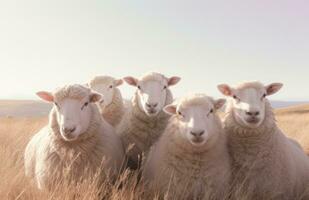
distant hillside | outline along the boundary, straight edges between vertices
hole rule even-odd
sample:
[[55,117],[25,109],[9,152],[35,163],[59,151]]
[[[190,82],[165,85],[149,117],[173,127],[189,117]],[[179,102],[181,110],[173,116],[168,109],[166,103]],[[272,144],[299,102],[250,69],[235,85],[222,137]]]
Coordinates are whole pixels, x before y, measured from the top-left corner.
[[[52,106],[51,104],[45,103],[43,101],[23,100],[0,100],[0,117],[39,117],[48,115],[49,112]],[[276,101],[272,101],[272,106],[275,108],[286,108],[286,107],[298,105],[305,104],[305,102],[296,102]]]
[[274,109],[275,108],[283,108],[291,106],[298,105],[308,104],[309,102],[293,101],[271,101],[271,103]]
[[296,105],[284,108],[277,109],[275,113],[278,115],[283,115],[300,114],[309,114],[309,104],[304,104],[300,105]]
[[51,108],[51,104],[48,104],[41,101],[23,100],[0,100],[0,117],[37,117],[49,115],[48,114]]

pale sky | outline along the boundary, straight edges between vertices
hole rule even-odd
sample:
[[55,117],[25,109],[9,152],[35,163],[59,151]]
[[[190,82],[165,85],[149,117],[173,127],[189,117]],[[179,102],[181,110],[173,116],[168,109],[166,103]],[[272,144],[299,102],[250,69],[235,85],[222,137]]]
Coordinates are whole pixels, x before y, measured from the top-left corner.
[[[35,92],[39,90],[50,90],[68,83],[84,83],[95,75],[110,75],[120,78],[128,75],[139,76],[148,71],[157,71],[169,76],[176,75],[182,77],[182,81],[173,88],[176,97],[195,92],[203,92],[216,97],[220,95],[216,88],[218,83],[228,83],[232,84],[246,80],[259,80],[265,83],[282,82],[286,85],[273,99],[284,100],[309,100],[309,0],[219,0],[215,1],[197,0],[154,0],[150,1],[132,0],[123,1],[111,0],[26,0],[0,0],[0,99],[36,99]],[[126,98],[132,96],[133,89],[126,85],[121,87]]]

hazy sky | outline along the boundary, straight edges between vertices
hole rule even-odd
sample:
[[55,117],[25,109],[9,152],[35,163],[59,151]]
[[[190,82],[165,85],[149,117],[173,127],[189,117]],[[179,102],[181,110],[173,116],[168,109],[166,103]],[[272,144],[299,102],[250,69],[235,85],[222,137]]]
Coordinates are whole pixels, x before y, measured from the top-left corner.
[[[219,96],[215,85],[224,82],[233,84],[243,80],[259,80],[265,83],[281,81],[285,84],[283,90],[272,98],[283,100],[309,100],[309,1],[305,0],[218,0],[214,1],[198,0],[154,0],[150,1],[132,0],[125,1],[109,0],[71,0],[19,0],[0,0],[0,99],[36,99],[34,93],[39,90],[50,90],[67,83],[84,83],[94,75],[105,74],[121,78],[127,75],[139,76],[148,71],[160,71],[168,76],[177,75],[184,79],[173,90],[177,96],[195,92],[205,92],[214,96]],[[125,97],[131,96],[133,90],[128,86],[121,86]]]

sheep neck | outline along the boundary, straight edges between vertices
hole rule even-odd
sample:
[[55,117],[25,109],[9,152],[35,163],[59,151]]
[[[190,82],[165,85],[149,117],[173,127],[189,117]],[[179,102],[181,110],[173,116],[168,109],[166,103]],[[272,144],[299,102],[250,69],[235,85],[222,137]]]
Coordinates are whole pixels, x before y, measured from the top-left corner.
[[[243,163],[250,165],[256,160],[260,157],[266,157],[271,153],[273,148],[276,135],[276,131],[277,127],[273,112],[270,104],[267,100],[265,111],[265,118],[263,122],[259,127],[255,129],[247,128],[242,126],[237,123],[231,110],[226,114],[224,121],[224,128],[227,134],[228,142],[229,149],[232,149],[231,156],[235,164],[245,165]],[[244,153],[248,156],[243,156]]]
[[93,139],[95,140],[96,136],[100,135],[99,134],[101,123],[101,117],[96,105],[92,104],[90,104],[92,112],[90,123],[87,130],[81,135],[79,137],[77,140],[71,142],[65,141],[62,137],[60,132],[60,128],[57,120],[57,116],[56,112],[57,112],[55,108],[53,108],[50,114],[50,118],[49,127],[51,133],[53,137],[55,142],[61,144],[61,146],[65,146],[74,148],[75,147],[79,145],[84,145],[87,143],[93,143]]
[[120,92],[118,88],[116,88],[113,97],[112,102],[108,105],[104,107],[105,106],[100,106],[102,115],[105,120],[113,126],[117,125],[120,121],[122,116],[124,113],[124,105],[122,97]]

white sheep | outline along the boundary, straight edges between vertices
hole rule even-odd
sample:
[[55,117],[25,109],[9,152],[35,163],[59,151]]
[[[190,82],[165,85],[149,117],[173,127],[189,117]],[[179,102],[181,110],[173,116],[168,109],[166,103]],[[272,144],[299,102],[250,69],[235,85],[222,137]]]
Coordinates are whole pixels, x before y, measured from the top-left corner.
[[166,78],[163,74],[152,72],[146,74],[139,79],[132,77],[125,77],[124,79],[128,84],[137,88],[131,104],[122,120],[118,126],[116,132],[121,136],[124,147],[127,152],[128,160],[128,166],[132,169],[137,169],[142,159],[142,154],[148,150],[161,134],[165,128],[169,118],[167,114],[163,112],[163,107],[171,103],[173,100],[172,94],[169,87],[178,83],[180,79],[179,77]]
[[53,94],[48,92],[38,92],[37,95],[44,100],[54,104],[49,116],[49,124],[37,133],[33,137],[27,146],[24,157],[26,175],[33,178],[40,189],[52,190],[59,182],[64,181],[77,182],[84,178],[89,178],[94,177],[98,173],[102,175],[102,178],[111,178],[110,181],[114,180],[120,171],[124,158],[124,150],[120,138],[114,133],[114,129],[107,123],[102,118],[97,107],[94,103],[101,99],[101,95],[91,91],[90,89],[79,85],[70,85],[57,89]]
[[[235,199],[276,199],[285,200],[296,199],[300,196],[305,194],[306,187],[309,188],[309,160],[301,148],[297,144],[286,137],[277,126],[271,106],[266,97],[275,93],[282,87],[282,83],[275,83],[265,86],[259,82],[245,82],[234,87],[224,84],[218,86],[219,90],[228,97],[229,101],[225,118],[224,119],[224,128],[227,134],[229,151],[231,156],[233,176],[232,187],[232,193]],[[307,195],[304,199],[308,199]]]
[[215,112],[224,105],[225,99],[214,100],[213,98],[200,94],[196,94],[182,99],[176,104],[166,106],[164,110],[172,116],[166,129],[158,141],[152,148],[148,156],[144,169],[144,180],[152,192],[158,192],[160,196],[168,195],[168,199],[216,199],[220,200],[228,197],[230,176],[231,175],[228,151],[227,150],[226,137],[223,130],[221,121]]
[[116,87],[121,86],[123,82],[122,79],[116,79],[112,77],[108,76],[95,76],[88,84],[88,86],[95,91],[103,95],[102,101],[101,99],[98,104],[100,108],[100,111],[104,119],[115,128],[118,125],[122,118],[125,112],[125,108],[122,96],[120,90]]

